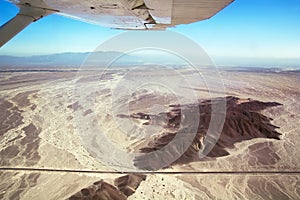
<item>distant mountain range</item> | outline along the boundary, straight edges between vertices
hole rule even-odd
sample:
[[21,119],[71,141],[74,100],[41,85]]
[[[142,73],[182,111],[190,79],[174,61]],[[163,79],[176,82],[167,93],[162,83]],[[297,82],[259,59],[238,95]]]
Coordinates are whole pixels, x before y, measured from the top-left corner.
[[86,52],[84,53],[64,53],[47,55],[43,55],[26,57],[6,56],[0,55],[0,67],[58,67],[70,67],[74,68],[80,67],[83,63],[86,65],[97,66],[106,65],[116,58],[121,57],[122,62],[125,64],[130,64],[134,62],[136,63],[136,59],[134,57],[126,55],[120,52],[100,52],[92,53]]
[[105,67],[109,65],[120,66],[153,64],[162,64],[162,60],[164,64],[178,64],[178,60],[171,56],[167,56],[138,54],[132,54],[128,55],[121,52],[108,51],[106,52],[97,52],[89,53],[91,52],[77,53],[65,53],[55,54],[24,57],[8,56],[0,55],[0,67],[3,68],[9,67],[14,67],[18,68],[21,67],[40,68],[49,67],[54,68],[58,67],[71,68],[77,68],[83,65],[87,67]]
[[[183,66],[182,65],[188,64],[179,58],[173,55],[163,54],[131,54],[125,54],[121,52],[113,51],[102,51],[101,52],[65,53],[24,57],[10,56],[0,55],[0,68],[51,68],[78,68],[84,66],[90,68],[106,67],[110,65],[119,67],[137,65],[170,65],[173,67]],[[251,70],[265,68],[273,69],[296,70],[300,70],[300,59],[258,58],[240,58],[218,57],[213,57],[213,62],[220,68],[226,69],[230,68],[235,70],[240,69],[242,70],[247,68],[251,68]]]

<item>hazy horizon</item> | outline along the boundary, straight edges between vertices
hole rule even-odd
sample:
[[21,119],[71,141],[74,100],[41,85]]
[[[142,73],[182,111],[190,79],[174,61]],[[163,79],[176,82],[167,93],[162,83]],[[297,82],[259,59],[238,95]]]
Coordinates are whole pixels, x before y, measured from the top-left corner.
[[[96,61],[99,65],[107,63],[116,56],[121,55],[125,55],[125,58],[121,59],[118,63],[121,65],[135,65],[139,64],[144,65],[153,65],[157,64],[174,65],[185,65],[180,60],[171,56],[166,57],[166,55],[152,54],[135,54],[133,55],[115,51],[100,51],[98,52],[70,52],[51,54],[38,55],[26,56],[22,56],[0,55],[1,62],[0,63],[0,67],[31,67],[33,64],[36,67],[51,67],[48,65],[54,65],[53,67],[59,68],[64,65],[73,66],[79,66],[84,63],[85,59],[92,55],[98,54],[100,58]],[[215,65],[220,68],[225,67],[247,67],[270,68],[293,69],[300,69],[300,58],[272,58],[238,57],[232,57],[210,56],[210,58]]]
[[[300,5],[298,1],[290,0],[283,1],[281,0],[266,1],[258,0],[247,1],[243,0],[236,0],[222,11],[218,13],[210,19],[190,24],[181,25],[167,29],[181,34],[189,38],[202,47],[207,53],[211,57],[219,62],[220,58],[252,58],[261,60],[260,64],[264,65],[263,59],[268,60],[272,59],[277,60],[285,59],[290,60],[300,59],[300,42],[299,38],[300,32],[300,28],[298,20],[300,17]],[[21,56],[44,55],[68,52],[92,52],[102,43],[127,31],[113,29],[86,23],[67,18],[59,15],[50,15],[34,23],[19,34],[8,43],[0,49],[0,55]],[[5,1],[0,1],[0,24],[2,25],[14,16],[18,11],[17,6]],[[299,62],[292,64],[299,64]]]

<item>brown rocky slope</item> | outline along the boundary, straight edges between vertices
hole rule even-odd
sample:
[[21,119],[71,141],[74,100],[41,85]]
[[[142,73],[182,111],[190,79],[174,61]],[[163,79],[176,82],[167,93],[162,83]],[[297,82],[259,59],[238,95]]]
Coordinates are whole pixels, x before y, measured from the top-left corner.
[[[280,140],[280,134],[275,130],[277,127],[269,123],[272,119],[267,117],[259,112],[267,108],[281,105],[280,103],[272,102],[264,102],[248,99],[240,99],[236,97],[230,96],[226,98],[226,115],[222,131],[215,145],[207,155],[207,157],[218,157],[230,155],[226,149],[233,148],[235,143],[256,138],[267,138]],[[173,164],[181,164],[199,160],[199,153],[201,149],[205,148],[203,143],[210,125],[212,109],[212,100],[201,101],[198,105],[194,104],[181,106],[177,105],[172,105],[172,111],[163,114],[168,117],[165,123],[165,132],[149,142],[147,146],[140,149],[140,152],[145,153],[135,159],[135,164],[139,169],[156,170],[158,166],[162,166],[163,165],[154,162],[168,162],[171,160],[167,156],[158,158],[149,159],[148,153],[157,151],[163,148],[173,140],[180,131],[181,127],[182,113],[186,112],[187,108],[192,114],[193,110],[199,110],[199,124],[196,135],[190,145]],[[131,115],[131,117],[145,119],[149,120],[144,125],[153,124],[158,124],[161,118],[162,114],[155,116],[142,113]],[[169,153],[178,152],[181,145],[168,148],[171,149]],[[185,141],[184,135],[178,138]]]

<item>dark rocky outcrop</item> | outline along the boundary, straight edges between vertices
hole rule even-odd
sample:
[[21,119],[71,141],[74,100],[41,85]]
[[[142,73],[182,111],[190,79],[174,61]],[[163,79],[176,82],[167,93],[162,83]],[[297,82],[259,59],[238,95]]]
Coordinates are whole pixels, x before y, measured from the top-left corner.
[[[153,124],[159,124],[159,121],[163,115],[168,117],[164,125],[166,132],[157,137],[145,147],[140,149],[140,152],[145,153],[135,159],[135,164],[138,168],[154,170],[160,165],[154,162],[169,162],[170,160],[167,156],[163,157],[155,158],[155,153],[153,159],[149,159],[148,153],[157,151],[163,148],[175,138],[181,130],[182,113],[187,112],[193,113],[196,109],[198,113],[199,122],[196,135],[193,140],[189,142],[190,145],[173,164],[181,164],[199,160],[199,153],[200,149],[205,148],[203,142],[210,127],[210,123],[212,118],[212,100],[205,100],[197,104],[178,106],[180,105],[172,105],[171,112],[160,114],[158,116],[148,115],[144,113],[139,113],[131,115],[132,118],[149,119],[144,125]],[[225,99],[227,104],[226,109],[226,114],[223,128],[215,146],[212,149],[207,155],[209,157],[218,157],[230,155],[226,149],[233,148],[235,143],[256,138],[268,138],[280,140],[280,134],[275,130],[277,127],[269,123],[272,119],[267,117],[259,112],[269,107],[282,105],[275,102],[262,102],[249,99],[241,99],[230,96]],[[178,146],[169,147],[169,154],[179,153],[180,145]],[[186,140],[184,134],[176,140]],[[190,126],[194,126],[192,122]]]
[[120,177],[116,179],[115,179],[114,183],[118,188],[121,192],[127,196],[128,196],[132,195],[139,186],[142,181],[146,180],[146,175],[142,175],[128,174],[128,175]]
[[128,196],[132,195],[138,187],[142,181],[146,180],[146,176],[145,175],[137,174],[129,174],[124,176],[116,178],[114,181],[115,186],[112,185],[102,180],[96,182],[92,185],[86,188],[81,189],[79,192],[73,195],[68,199],[71,200],[126,200]]

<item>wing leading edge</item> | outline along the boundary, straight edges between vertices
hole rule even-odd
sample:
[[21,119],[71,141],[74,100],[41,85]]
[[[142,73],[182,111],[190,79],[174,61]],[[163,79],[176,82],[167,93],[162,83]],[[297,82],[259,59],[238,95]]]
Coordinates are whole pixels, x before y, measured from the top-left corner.
[[181,24],[187,24],[207,19],[213,16],[228,5],[234,1],[234,0],[154,0],[74,0],[10,0],[10,2],[18,6],[20,9],[19,13],[12,19],[0,27],[0,47],[2,46],[31,23],[47,15],[54,13],[90,23],[119,29],[142,30],[148,29],[159,30],[174,26]]

